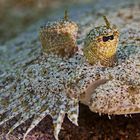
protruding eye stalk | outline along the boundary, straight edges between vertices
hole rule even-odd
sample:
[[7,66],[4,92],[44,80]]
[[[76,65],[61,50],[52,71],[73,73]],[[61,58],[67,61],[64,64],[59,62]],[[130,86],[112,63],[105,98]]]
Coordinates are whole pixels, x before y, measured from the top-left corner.
[[83,50],[83,53],[87,60],[91,65],[97,64],[98,62],[103,66],[107,67],[114,66],[117,62],[116,55],[118,42],[119,40],[119,32],[117,28],[111,25],[107,18],[104,15],[103,17],[104,19],[106,24],[107,25],[103,26],[96,27],[89,32],[86,37]]
[[40,34],[40,38],[42,46],[43,53],[45,53],[47,55],[52,54],[57,55],[63,57],[69,57],[74,54],[77,49],[76,39],[78,30],[78,27],[76,23],[72,21],[68,18],[68,13],[66,9],[64,15],[64,16],[62,20],[55,22],[49,23],[42,28],[41,29]]

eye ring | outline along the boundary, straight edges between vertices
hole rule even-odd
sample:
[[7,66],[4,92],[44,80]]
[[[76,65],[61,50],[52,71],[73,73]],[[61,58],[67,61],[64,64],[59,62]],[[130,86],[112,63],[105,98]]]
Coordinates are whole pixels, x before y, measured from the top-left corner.
[[100,42],[102,41],[102,38],[98,38],[97,41]]

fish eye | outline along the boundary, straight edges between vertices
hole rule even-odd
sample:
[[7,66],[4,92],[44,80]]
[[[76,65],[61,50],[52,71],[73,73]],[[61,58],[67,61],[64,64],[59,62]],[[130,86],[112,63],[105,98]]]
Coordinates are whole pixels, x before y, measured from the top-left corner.
[[103,36],[103,42],[107,42],[109,40],[108,36]]
[[115,39],[114,38],[114,36],[112,35],[107,37],[111,40]]

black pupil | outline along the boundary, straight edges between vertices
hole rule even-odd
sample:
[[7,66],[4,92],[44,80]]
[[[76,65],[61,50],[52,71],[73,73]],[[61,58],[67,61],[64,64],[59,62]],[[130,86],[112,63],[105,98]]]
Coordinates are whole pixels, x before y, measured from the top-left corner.
[[113,40],[114,38],[114,36],[112,35],[110,36],[108,36],[110,40]]
[[108,41],[108,37],[104,36],[103,35],[103,40],[104,42]]
[[114,36],[112,35],[108,36],[103,36],[103,41],[105,42],[109,40],[113,40],[114,38]]

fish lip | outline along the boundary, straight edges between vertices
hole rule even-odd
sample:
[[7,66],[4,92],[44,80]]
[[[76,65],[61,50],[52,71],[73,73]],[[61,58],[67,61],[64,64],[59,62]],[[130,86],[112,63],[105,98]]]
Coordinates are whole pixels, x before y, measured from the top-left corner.
[[122,105],[113,107],[109,109],[109,108],[104,109],[102,106],[102,108],[98,108],[92,107],[92,103],[89,107],[89,108],[92,112],[96,112],[97,114],[97,112],[102,114],[115,115],[120,115],[135,114],[140,113],[140,107],[136,105]]
[[135,106],[124,107],[126,108],[121,107],[123,108],[119,107],[115,107],[111,109],[106,110],[94,109],[93,110],[92,106],[89,106],[89,109],[93,112],[104,114],[113,115],[123,115],[132,114],[136,114],[140,113],[140,108],[136,106],[134,107]]
[[90,82],[84,92],[85,92],[85,95],[83,99],[81,96],[80,101],[80,102],[86,105],[90,106],[90,101],[92,97],[91,97],[93,93],[94,95],[94,90],[99,86],[102,84],[104,84],[109,80],[105,79],[98,79],[98,80],[91,82]]

